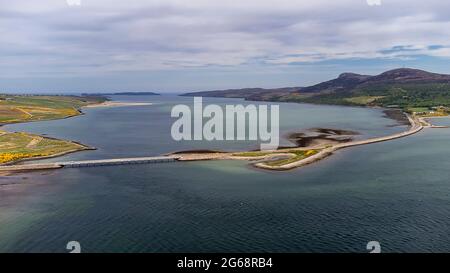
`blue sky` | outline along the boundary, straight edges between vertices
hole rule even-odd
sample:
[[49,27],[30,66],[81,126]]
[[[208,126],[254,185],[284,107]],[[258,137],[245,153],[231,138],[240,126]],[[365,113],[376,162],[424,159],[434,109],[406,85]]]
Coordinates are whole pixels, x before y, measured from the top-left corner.
[[333,78],[343,72],[354,72],[364,74],[377,74],[389,69],[401,67],[413,67],[441,73],[450,73],[450,2],[433,0],[424,1],[410,0],[338,0],[334,1],[266,0],[227,1],[205,0],[140,0],[119,1],[115,0],[81,0],[81,5],[69,6],[66,0],[14,1],[0,0],[0,90],[4,92],[93,92],[138,91],[175,92],[250,87],[266,87],[305,86]]

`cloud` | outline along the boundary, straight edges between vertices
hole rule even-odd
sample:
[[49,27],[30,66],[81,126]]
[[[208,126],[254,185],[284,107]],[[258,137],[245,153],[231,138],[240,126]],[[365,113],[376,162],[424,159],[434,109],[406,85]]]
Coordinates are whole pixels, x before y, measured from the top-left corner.
[[450,4],[439,0],[420,1],[392,0],[376,8],[367,5],[381,5],[381,0],[302,1],[298,0],[249,0],[245,1],[185,0],[122,1],[116,0],[84,0],[80,6],[68,6],[65,0],[17,1],[0,0],[0,35],[2,39],[0,46],[1,59],[0,64],[1,77],[15,77],[31,75],[100,75],[119,72],[158,71],[207,67],[276,66],[323,62],[333,60],[372,59],[404,59],[422,55],[443,58],[450,57],[449,43],[450,29]]
[[381,0],[367,0],[367,4],[370,6],[380,6],[382,4]]

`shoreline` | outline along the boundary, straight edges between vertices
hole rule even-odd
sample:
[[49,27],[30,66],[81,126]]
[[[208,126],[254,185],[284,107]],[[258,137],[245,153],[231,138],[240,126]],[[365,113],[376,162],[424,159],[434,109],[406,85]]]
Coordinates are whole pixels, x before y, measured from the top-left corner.
[[[98,149],[96,148],[76,141],[60,139],[53,137],[41,135],[36,134],[36,136],[43,137],[41,138],[68,142],[76,145],[80,148],[73,149],[50,155],[25,158],[0,164],[0,176],[8,175],[12,172],[19,171],[23,171],[40,170],[41,168],[37,167],[32,164],[22,164],[20,163],[43,160],[58,157],[77,152],[86,151],[90,151]],[[152,103],[136,102],[104,101],[106,102],[97,103],[80,107],[81,108],[76,109],[78,113],[73,115],[70,115],[62,118],[58,118],[42,120],[18,121],[4,124],[0,124],[0,128],[13,124],[29,123],[34,122],[57,120],[61,120],[75,117],[80,116],[86,114],[81,110],[84,108],[95,108],[112,107],[133,106],[137,106],[152,105]],[[61,166],[57,167],[52,166],[51,167],[52,163],[44,164],[46,163],[42,164],[42,169],[52,169],[61,168]],[[7,134],[12,132],[4,130]],[[28,134],[31,135],[35,135],[35,134]]]
[[420,122],[419,120],[407,115],[411,125],[409,129],[406,131],[382,137],[379,137],[356,141],[352,141],[347,143],[342,143],[331,146],[322,150],[318,153],[302,160],[297,161],[292,163],[280,166],[274,167],[266,165],[263,163],[258,163],[254,165],[264,169],[277,170],[288,170],[304,166],[321,160],[332,155],[335,152],[342,149],[350,147],[359,146],[382,142],[393,140],[409,136],[415,134],[419,132],[425,128]]
[[[445,126],[435,126],[426,120],[433,118],[444,118],[449,116],[427,117],[416,117],[403,112],[404,118],[393,117],[386,114],[385,118],[396,120],[401,125],[405,125],[401,120],[409,120],[409,129],[398,133],[386,136],[346,142],[331,143],[317,143],[319,144],[303,147],[299,146],[295,147],[285,147],[270,151],[264,151],[230,152],[206,150],[179,151],[166,154],[180,156],[177,161],[194,161],[217,160],[236,160],[257,161],[250,164],[254,167],[267,170],[282,171],[290,170],[314,163],[330,156],[335,152],[341,149],[352,147],[393,140],[415,134],[426,128],[448,128]],[[45,164],[16,164],[21,162],[39,160],[48,158],[52,158],[80,151],[97,149],[77,142],[69,141],[83,147],[82,149],[76,149],[44,157],[28,158],[13,162],[7,163],[0,167],[0,176],[4,173],[13,172],[29,171],[47,169],[56,169],[61,167],[51,163]],[[120,106],[128,106],[151,105],[151,103],[142,103],[110,102],[106,102],[84,106],[79,109],[79,116],[84,114],[81,110],[81,108],[111,107]],[[279,158],[298,159],[292,162],[288,159],[288,163],[281,164]],[[307,153],[305,157],[298,156],[299,153]],[[270,164],[275,161],[281,165]],[[257,155],[245,156],[246,153]],[[315,151],[308,155],[307,151]],[[393,109],[385,109],[386,112]]]
[[[424,121],[424,118],[410,116],[409,114],[404,113],[410,124],[408,130],[398,133],[386,136],[372,138],[335,144],[332,145],[328,144],[309,147],[297,147],[280,149],[272,151],[260,151],[258,152],[264,155],[258,156],[237,156],[235,152],[228,152],[212,151],[209,154],[204,152],[198,153],[186,151],[185,153],[181,152],[177,152],[172,154],[182,155],[179,161],[223,160],[232,160],[263,161],[250,164],[255,167],[266,170],[279,171],[285,171],[294,169],[314,163],[333,155],[336,151],[347,148],[394,140],[416,134],[426,128],[447,128],[449,127],[431,125],[428,121]],[[316,150],[317,153],[293,162],[276,166],[265,164],[272,159],[281,156],[295,156],[295,152],[309,150]],[[433,117],[427,117],[426,119],[431,118],[435,118]],[[445,117],[436,117],[440,119]]]
[[98,104],[94,104],[81,107],[84,108],[96,108],[111,107],[115,107],[134,106],[148,106],[153,104],[154,103],[144,102],[130,102],[112,101],[106,101]]

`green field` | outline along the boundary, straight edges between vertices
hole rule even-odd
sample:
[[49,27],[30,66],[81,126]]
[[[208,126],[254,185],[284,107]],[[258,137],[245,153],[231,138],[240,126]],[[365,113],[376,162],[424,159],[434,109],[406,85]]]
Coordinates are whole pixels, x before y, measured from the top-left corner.
[[[37,121],[58,119],[70,117],[81,114],[79,109],[84,106],[104,102],[105,98],[68,96],[28,96],[0,95],[0,123],[5,124],[23,122]],[[63,140],[58,140],[26,133],[11,133],[0,130],[0,164],[9,163],[25,159],[54,156],[60,154],[87,149],[83,145]]]
[[355,97],[343,99],[351,103],[363,105],[367,105],[374,102],[379,99],[384,98],[384,96],[357,96],[359,97]]
[[268,166],[276,167],[281,166],[298,161],[311,156],[318,153],[318,150],[313,149],[308,150],[281,149],[283,150],[271,151],[254,151],[234,153],[231,155],[238,157],[260,157],[268,155],[279,154],[281,155],[284,154],[291,157],[288,158],[275,160],[271,160],[265,161],[262,163]]
[[431,110],[427,107],[411,107],[407,109],[408,111],[412,113],[413,112],[428,112]]
[[68,96],[24,96],[4,95],[0,95],[0,123],[6,124],[10,123],[59,119],[79,115],[80,113],[79,109],[84,106],[97,103],[103,102],[105,98]]
[[445,83],[441,84],[430,84],[418,83],[416,84],[382,84],[372,85],[365,87],[360,87],[350,90],[341,90],[338,92],[324,93],[318,93],[310,97],[298,100],[296,102],[302,102],[322,104],[351,105],[364,105],[388,107],[395,105],[397,109],[398,107],[406,111],[409,108],[427,108],[439,106],[443,106],[450,107],[450,84]]
[[265,156],[271,154],[272,154],[272,152],[254,151],[248,151],[250,152],[245,152],[233,153],[233,156],[244,157],[258,157]]
[[0,131],[0,163],[5,163],[12,162],[29,158],[46,157],[69,152],[87,149],[85,146],[75,143],[67,141],[47,138],[37,135],[25,133],[12,133]]
[[295,162],[311,156],[317,153],[319,151],[315,150],[310,150],[306,151],[290,151],[286,154],[294,154],[294,156],[290,158],[272,161],[264,162],[265,165],[272,166],[281,166]]

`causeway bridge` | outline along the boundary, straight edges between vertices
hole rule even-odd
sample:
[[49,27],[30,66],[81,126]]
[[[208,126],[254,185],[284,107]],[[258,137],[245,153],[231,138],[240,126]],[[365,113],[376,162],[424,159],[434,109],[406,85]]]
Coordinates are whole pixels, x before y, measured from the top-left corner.
[[129,158],[107,159],[95,160],[75,161],[59,162],[55,164],[68,168],[93,167],[100,166],[126,165],[139,164],[165,163],[177,161],[180,157],[174,156],[160,156],[158,157],[145,157]]
[[108,159],[94,160],[72,161],[49,163],[24,164],[20,165],[10,165],[0,166],[0,172],[19,171],[43,170],[47,169],[70,168],[94,167],[101,166],[127,165],[142,164],[169,163],[178,161],[182,156],[158,156],[156,157],[147,157],[125,158]]

